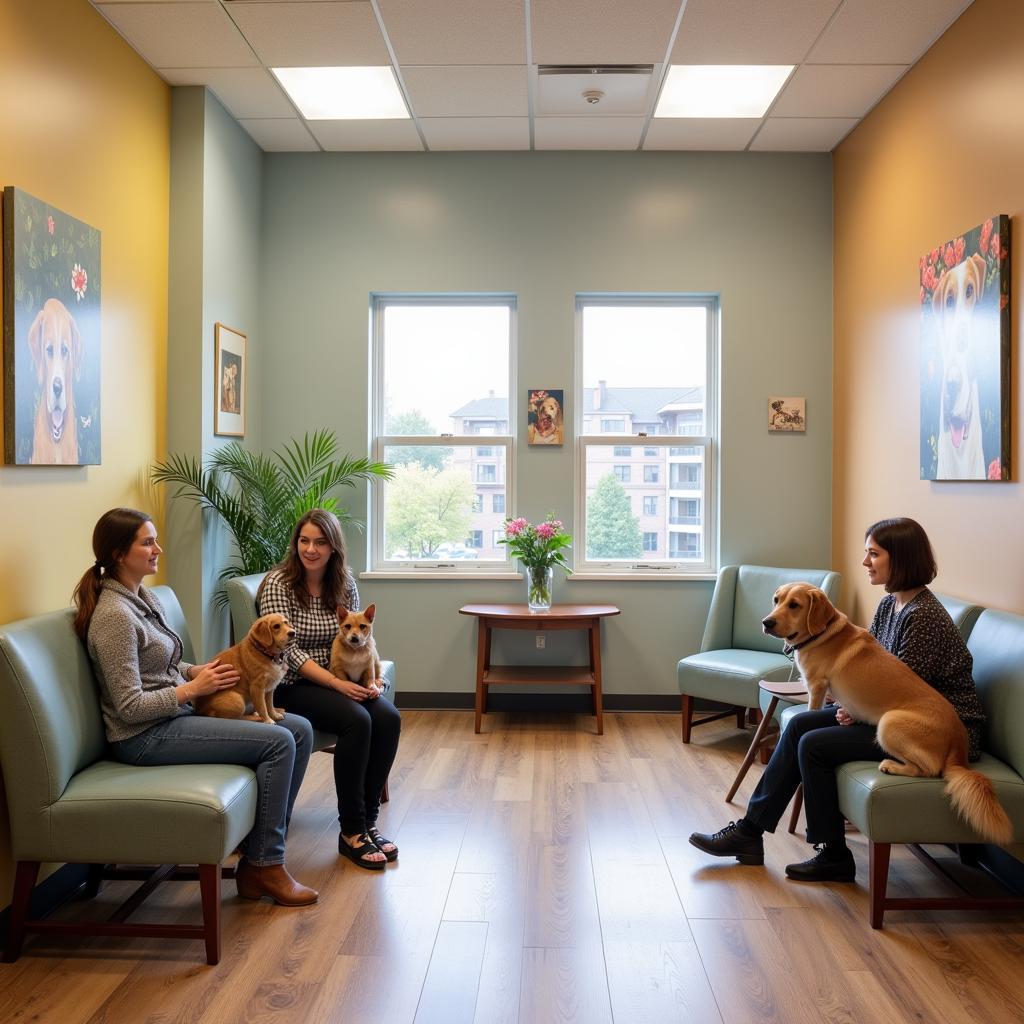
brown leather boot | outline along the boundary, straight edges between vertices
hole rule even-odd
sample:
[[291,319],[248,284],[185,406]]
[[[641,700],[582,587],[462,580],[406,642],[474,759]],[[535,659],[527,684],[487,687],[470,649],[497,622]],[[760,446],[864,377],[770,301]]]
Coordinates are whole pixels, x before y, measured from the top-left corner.
[[235,880],[239,896],[249,899],[257,899],[267,895],[280,906],[304,906],[317,902],[319,892],[296,881],[283,864],[276,865],[256,866],[243,858],[236,868]]

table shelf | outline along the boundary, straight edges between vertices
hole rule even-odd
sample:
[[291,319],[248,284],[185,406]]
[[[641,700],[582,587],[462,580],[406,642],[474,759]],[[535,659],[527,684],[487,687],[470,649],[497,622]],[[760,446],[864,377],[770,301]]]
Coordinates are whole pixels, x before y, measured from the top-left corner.
[[484,672],[483,681],[490,685],[526,683],[548,685],[582,685],[593,686],[595,679],[594,672],[586,666],[574,667],[561,666],[519,665],[493,665]]

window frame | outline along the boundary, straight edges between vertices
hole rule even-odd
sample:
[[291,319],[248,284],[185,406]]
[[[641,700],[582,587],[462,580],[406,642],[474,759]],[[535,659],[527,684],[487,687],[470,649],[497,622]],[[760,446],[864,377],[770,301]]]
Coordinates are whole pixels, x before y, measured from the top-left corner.
[[[370,428],[370,458],[385,462],[384,453],[388,447],[405,446],[451,448],[468,447],[470,459],[474,458],[473,448],[486,447],[493,449],[492,459],[501,451],[504,455],[504,481],[498,473],[496,481],[479,481],[471,470],[474,499],[480,483],[503,483],[506,507],[515,507],[516,441],[518,430],[517,381],[516,377],[518,332],[517,297],[511,293],[380,293],[370,293],[370,329],[371,363],[369,424]],[[507,306],[509,314],[507,434],[485,434],[389,435],[384,433],[385,407],[385,357],[384,316],[388,307],[403,306]],[[503,547],[504,559],[448,561],[444,559],[387,559],[383,556],[385,527],[384,518],[386,481],[374,480],[370,488],[368,518],[368,572],[360,575],[396,576],[406,578],[450,578],[454,575],[484,578],[522,578]],[[483,514],[490,503],[485,496]],[[489,527],[485,522],[480,529],[485,532]],[[481,445],[481,437],[487,437],[486,445]]]
[[[704,409],[704,435],[639,432],[633,434],[583,433],[584,403],[581,398],[575,404],[575,473],[573,575],[569,579],[673,577],[707,579],[716,573],[719,561],[718,544],[718,454],[720,430],[719,411],[719,357],[721,326],[720,300],[718,295],[707,293],[581,293],[576,295],[575,320],[574,384],[577,397],[584,394],[584,358],[583,313],[588,306],[697,306],[706,310]],[[671,528],[668,524],[671,475],[668,448],[695,447],[701,456],[702,479],[698,495],[703,515],[701,560],[667,556],[656,559],[644,557],[611,561],[587,558],[586,551],[587,450],[591,447],[637,446],[665,449],[666,553],[671,550]]]

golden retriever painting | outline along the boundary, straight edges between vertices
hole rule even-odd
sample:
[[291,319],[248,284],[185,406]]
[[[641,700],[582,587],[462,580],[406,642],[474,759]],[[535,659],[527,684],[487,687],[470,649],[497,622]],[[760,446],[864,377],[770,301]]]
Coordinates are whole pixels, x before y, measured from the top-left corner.
[[921,478],[936,480],[1009,480],[1009,225],[1007,217],[997,217],[931,251],[919,260],[922,321],[921,408]]
[[867,630],[857,626],[833,606],[824,592],[808,583],[800,582],[781,586],[774,594],[772,609],[761,625],[765,634],[783,639],[793,653],[809,696],[810,710],[822,709],[827,691],[856,721],[877,725],[877,743],[888,756],[880,762],[879,769],[887,774],[911,777],[942,777],[946,783],[945,792],[958,814],[980,835],[992,842],[1008,844],[1013,836],[1013,826],[997,798],[990,778],[969,767],[967,731],[950,702],[886,649]]
[[4,462],[17,465],[74,466],[100,464],[100,376],[101,335],[100,304],[101,232],[21,190],[12,187],[3,189],[4,389]]
[[528,404],[528,444],[533,445],[562,445],[564,441],[563,414],[562,409],[563,391],[538,389],[529,391]]

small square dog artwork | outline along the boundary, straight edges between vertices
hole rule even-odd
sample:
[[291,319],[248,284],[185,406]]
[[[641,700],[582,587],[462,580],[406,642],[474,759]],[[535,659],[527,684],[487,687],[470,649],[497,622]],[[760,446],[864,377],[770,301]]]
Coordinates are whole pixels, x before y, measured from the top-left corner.
[[920,256],[921,357],[920,378],[920,479],[941,481],[1001,481],[1010,479],[1010,319],[1009,217],[1003,215],[992,218]]
[[563,389],[529,389],[528,396],[527,423],[528,444],[532,446],[543,445],[562,445],[564,441],[563,408]]
[[802,397],[779,397],[773,396],[768,399],[768,430],[773,431],[804,432],[806,428],[806,400]]

